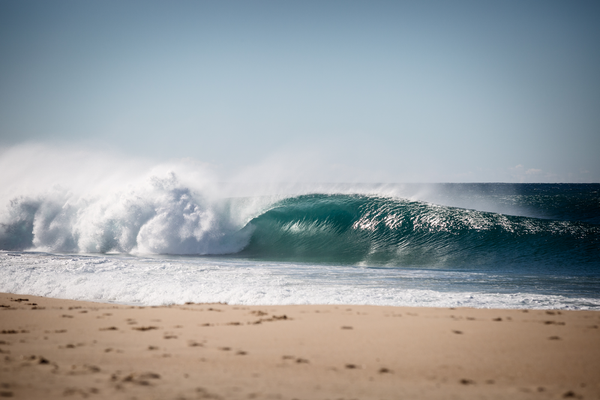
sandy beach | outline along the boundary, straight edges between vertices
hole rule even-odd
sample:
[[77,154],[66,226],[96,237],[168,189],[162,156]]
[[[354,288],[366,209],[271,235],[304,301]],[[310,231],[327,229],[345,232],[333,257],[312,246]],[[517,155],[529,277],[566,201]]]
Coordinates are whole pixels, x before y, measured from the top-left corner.
[[519,399],[600,398],[600,311],[456,309],[326,305],[262,306],[237,306],[221,304],[191,304],[154,307],[141,307],[63,300],[17,294],[0,294],[0,396],[22,399],[86,398],[95,399],[427,399]]

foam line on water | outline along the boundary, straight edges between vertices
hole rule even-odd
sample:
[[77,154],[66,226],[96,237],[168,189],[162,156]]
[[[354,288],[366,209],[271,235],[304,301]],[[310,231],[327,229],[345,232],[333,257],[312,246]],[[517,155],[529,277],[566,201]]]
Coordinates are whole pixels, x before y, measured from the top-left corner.
[[[456,287],[436,290],[422,288],[425,281],[454,279],[467,281],[473,275],[439,271],[406,271],[399,277],[397,272],[385,272],[366,269],[303,264],[299,265],[264,262],[258,263],[232,259],[200,259],[148,258],[112,256],[57,255],[38,253],[4,253],[0,254],[0,291],[81,300],[143,305],[181,304],[187,302],[224,302],[232,304],[260,305],[279,304],[359,304],[405,306],[511,308],[600,309],[600,298],[520,292],[507,293],[477,290],[475,285],[470,290],[456,291]],[[414,286],[401,284],[412,280],[420,282]]]

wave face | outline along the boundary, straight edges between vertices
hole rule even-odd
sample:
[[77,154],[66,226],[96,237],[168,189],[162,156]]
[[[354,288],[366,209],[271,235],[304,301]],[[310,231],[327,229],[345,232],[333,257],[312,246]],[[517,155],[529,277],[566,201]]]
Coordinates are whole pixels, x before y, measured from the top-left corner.
[[508,215],[436,205],[429,203],[392,198],[361,195],[333,195],[315,194],[286,199],[274,205],[271,209],[250,221],[247,227],[253,231],[250,241],[241,254],[252,257],[301,261],[316,261],[401,266],[449,267],[495,265],[500,264],[505,268],[516,266],[559,268],[565,263],[584,269],[598,269],[600,257],[600,230],[597,225],[576,221],[543,219]]

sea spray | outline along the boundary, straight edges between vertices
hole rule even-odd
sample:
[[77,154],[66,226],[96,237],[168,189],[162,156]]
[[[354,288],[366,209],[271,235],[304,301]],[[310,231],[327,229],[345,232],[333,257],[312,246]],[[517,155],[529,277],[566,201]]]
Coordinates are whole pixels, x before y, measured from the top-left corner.
[[152,176],[140,185],[101,196],[76,196],[64,191],[55,191],[31,198],[17,198],[12,200],[1,224],[0,248],[7,250],[21,250],[31,248],[42,251],[65,252],[103,253],[109,252],[166,254],[217,254],[239,252],[249,240],[249,230],[241,231],[244,221],[235,218],[243,218],[244,201],[223,200],[216,202],[189,188],[182,186],[174,173],[170,172],[163,177]]

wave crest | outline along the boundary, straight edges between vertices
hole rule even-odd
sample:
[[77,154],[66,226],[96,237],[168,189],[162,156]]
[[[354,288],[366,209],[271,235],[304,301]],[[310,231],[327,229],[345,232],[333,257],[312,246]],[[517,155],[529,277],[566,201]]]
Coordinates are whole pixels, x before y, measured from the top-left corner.
[[12,200],[0,228],[0,248],[6,250],[20,250],[32,248],[43,251],[97,253],[117,252],[128,253],[209,254],[233,253],[242,249],[249,239],[247,231],[241,231],[238,223],[230,217],[232,204],[228,201],[212,202],[197,192],[181,184],[172,172],[163,177],[153,176],[140,185],[131,187],[127,190],[101,196],[87,197],[76,197],[71,193],[58,189],[44,195]]

